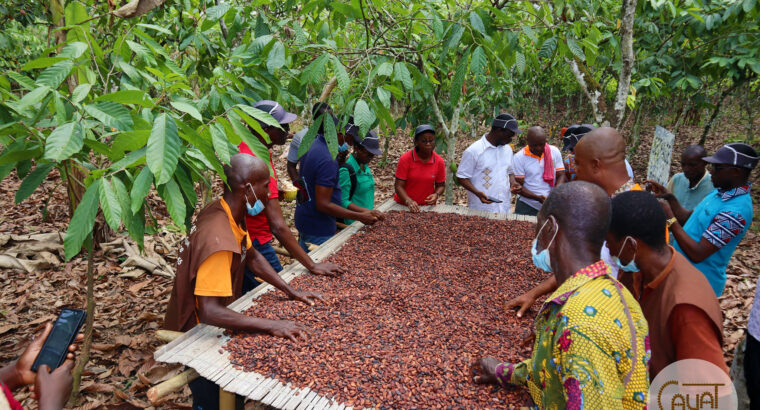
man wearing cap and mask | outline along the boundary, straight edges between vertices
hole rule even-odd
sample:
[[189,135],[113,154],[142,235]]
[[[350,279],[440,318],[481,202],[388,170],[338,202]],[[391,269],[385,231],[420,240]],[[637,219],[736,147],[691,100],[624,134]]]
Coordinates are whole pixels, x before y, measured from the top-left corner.
[[646,409],[649,386],[648,367],[648,326],[640,307],[632,295],[610,275],[609,266],[599,257],[610,223],[610,198],[603,189],[587,182],[575,181],[553,188],[537,217],[537,234],[532,246],[533,263],[542,270],[553,273],[559,287],[546,300],[535,319],[535,339],[531,358],[517,363],[504,363],[489,357],[480,359],[475,370],[480,372],[474,378],[475,383],[491,383],[503,386],[525,385],[537,407],[551,409]]
[[[339,181],[341,188],[341,198],[343,206],[348,209],[374,209],[375,201],[375,182],[369,164],[375,156],[381,154],[379,139],[376,133],[370,130],[362,140],[353,135],[358,135],[358,127],[353,125],[345,132],[349,137],[354,139],[353,148],[353,153],[346,158],[345,162],[340,166],[339,175]],[[355,220],[347,219],[343,222],[350,225]]]
[[[269,167],[261,159],[245,154],[239,153],[232,156],[229,165],[225,166],[226,183],[222,197],[201,210],[186,239],[179,245],[176,274],[165,318],[164,329],[186,332],[200,323],[237,331],[264,333],[291,339],[295,342],[298,337],[306,338],[306,328],[291,321],[269,320],[252,317],[231,310],[226,306],[242,296],[242,286],[245,267],[286,294],[291,299],[312,305],[322,297],[318,294],[294,289],[280,278],[267,261],[253,246],[245,225],[245,216],[267,205],[260,198],[266,198],[269,191]],[[193,395],[193,408],[213,409],[218,408],[219,398],[218,386],[203,377],[188,383]]]
[[[277,177],[270,151],[270,164],[272,172],[268,188],[268,196],[260,199],[267,202],[264,208],[258,207],[246,216],[246,226],[253,243],[253,247],[264,256],[276,272],[281,272],[283,268],[272,245],[273,237],[277,239],[289,253],[313,274],[333,276],[346,272],[343,268],[333,263],[315,263],[299,245],[284,219],[278,196]],[[271,142],[267,143],[263,136],[253,131],[258,140],[269,149],[274,145],[283,145],[286,141],[289,124],[298,117],[294,114],[287,112],[279,103],[269,100],[263,100],[254,104],[254,108],[267,112],[281,125],[278,127],[261,123],[263,129]],[[246,293],[260,284],[251,270],[246,268],[242,291]],[[244,141],[239,144],[239,152],[256,156]]]
[[[325,242],[335,234],[337,218],[357,220],[368,225],[384,219],[384,215],[379,211],[362,208],[354,205],[350,208],[344,208],[341,201],[342,197],[339,179],[339,163],[331,154],[324,135],[320,131],[306,154],[301,158],[299,173],[308,195],[308,200],[297,204],[295,214],[295,225],[299,232],[299,243],[304,250],[308,250],[308,244],[320,245]],[[346,134],[337,133],[337,142],[341,152],[347,151],[349,147]],[[338,118],[326,112],[324,120],[339,124]]]
[[456,174],[457,180],[468,192],[468,207],[473,209],[506,214],[510,212],[511,200],[510,185],[515,184],[512,168],[513,151],[509,144],[515,135],[521,133],[515,118],[509,114],[501,114],[492,121],[492,129],[480,139],[469,146],[464,152]]
[[654,193],[664,199],[661,203],[668,218],[668,226],[674,239],[674,248],[686,256],[706,277],[718,298],[722,295],[725,286],[727,265],[738,244],[746,233],[753,219],[753,202],[750,194],[751,186],[749,175],[756,166],[760,158],[755,150],[747,144],[739,143],[731,143],[723,146],[713,155],[702,159],[712,165],[711,179],[716,189],[705,197],[693,211],[686,210],[671,192],[654,181],[647,181]]

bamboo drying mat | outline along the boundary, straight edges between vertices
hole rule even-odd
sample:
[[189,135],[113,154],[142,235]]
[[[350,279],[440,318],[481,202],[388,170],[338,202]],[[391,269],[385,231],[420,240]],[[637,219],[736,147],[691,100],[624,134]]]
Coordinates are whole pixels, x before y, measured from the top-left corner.
[[[329,398],[323,397],[308,388],[297,388],[254,372],[245,372],[234,368],[229,360],[227,351],[219,352],[230,337],[223,335],[223,329],[203,324],[199,324],[182,336],[158,349],[154,354],[155,361],[170,363],[180,363],[196,370],[201,376],[214,382],[226,391],[232,392],[269,406],[280,409],[319,409],[342,410],[348,408]],[[536,217],[509,214],[509,215],[473,210],[463,206],[445,205],[421,206],[422,211],[478,216],[491,219],[536,222]],[[310,253],[310,257],[316,262],[323,260],[339,250],[352,236],[365,225],[356,221]],[[228,306],[238,312],[244,311],[252,305],[254,299],[276,288],[264,283]],[[300,263],[294,262],[279,274],[288,283],[294,278],[308,272]],[[376,208],[382,212],[395,211],[405,211],[409,209],[390,199]]]

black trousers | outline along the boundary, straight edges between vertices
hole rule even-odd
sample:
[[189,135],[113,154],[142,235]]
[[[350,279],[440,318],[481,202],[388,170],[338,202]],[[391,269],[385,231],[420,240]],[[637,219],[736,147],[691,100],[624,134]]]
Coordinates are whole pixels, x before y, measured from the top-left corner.
[[750,401],[750,410],[760,410],[760,342],[748,333],[746,341],[744,364],[744,369],[747,387],[747,390]]
[[[199,377],[188,384],[193,396],[193,410],[219,410],[219,386],[207,379],[200,377]],[[236,395],[236,409],[240,410],[244,409],[244,397],[242,396]]]

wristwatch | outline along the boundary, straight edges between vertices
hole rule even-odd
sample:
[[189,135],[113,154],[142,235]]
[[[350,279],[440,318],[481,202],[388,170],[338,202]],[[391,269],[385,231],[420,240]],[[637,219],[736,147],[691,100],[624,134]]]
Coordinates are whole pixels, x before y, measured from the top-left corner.
[[666,221],[667,226],[666,224],[667,229],[671,229],[670,228],[672,224],[677,222],[677,218],[675,217],[673,217],[669,219]]

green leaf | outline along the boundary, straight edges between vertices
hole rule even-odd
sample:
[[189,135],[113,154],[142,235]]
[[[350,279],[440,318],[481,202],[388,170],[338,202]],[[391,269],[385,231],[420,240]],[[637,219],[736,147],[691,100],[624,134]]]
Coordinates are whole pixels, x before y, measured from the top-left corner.
[[384,62],[378,66],[377,71],[377,75],[380,76],[391,76],[393,72],[393,65],[388,62]]
[[215,123],[210,126],[210,131],[212,138],[212,142],[214,149],[220,160],[224,164],[229,164],[231,155],[230,144],[228,141],[224,128],[218,123]]
[[159,185],[157,190],[160,197],[164,200],[169,214],[174,222],[179,226],[184,226],[185,221],[186,209],[185,203],[179,186],[173,178],[168,180],[166,184]]
[[326,64],[329,59],[329,54],[322,54],[304,68],[301,74],[301,81],[314,85],[316,85],[324,81],[324,77],[326,68]]
[[169,30],[163,27],[156,25],[152,24],[138,23],[135,25],[142,27],[152,29],[168,35],[172,35],[173,33]]
[[539,58],[551,58],[555,51],[557,46],[557,40],[554,36],[544,41],[539,50],[538,55]]
[[350,89],[350,84],[351,82],[348,73],[343,65],[337,57],[333,56],[333,60],[334,70],[337,81],[338,86],[341,91],[346,92]]
[[36,168],[24,178],[17,191],[15,197],[15,203],[18,204],[31,195],[50,173],[55,164],[53,163],[48,163],[44,164],[38,164]]
[[126,42],[129,48],[139,57],[146,62],[150,64],[155,65],[155,58],[151,50],[145,46],[141,44],[128,40]]
[[45,68],[53,65],[59,62],[67,60],[67,58],[63,57],[43,57],[27,62],[21,69],[25,71],[29,71],[34,69]]
[[72,217],[64,239],[64,247],[66,260],[70,260],[79,253],[85,240],[92,232],[96,215],[98,210],[99,194],[101,179],[96,179],[87,189],[84,194]]
[[78,103],[84,100],[90,92],[92,85],[85,83],[86,84],[81,84],[76,87],[73,91],[71,97],[71,101],[74,103]]
[[62,57],[73,59],[77,59],[89,48],[87,44],[83,42],[73,42],[66,45],[57,56]]
[[148,167],[144,167],[133,182],[130,194],[131,200],[131,206],[130,208],[133,215],[142,208],[143,203],[149,192],[153,181],[153,175]]
[[397,62],[394,66],[395,79],[402,83],[402,84],[406,90],[412,92],[414,85],[409,71],[404,62]]
[[180,111],[188,114],[199,121],[203,121],[201,114],[196,107],[189,103],[180,101],[171,101],[171,106]]
[[525,70],[526,64],[525,56],[520,52],[516,52],[515,55],[515,64],[519,73],[523,74]]
[[102,95],[96,98],[95,101],[106,101],[115,102],[123,104],[133,104],[142,106],[148,108],[152,108],[154,104],[149,95],[145,91],[139,90],[121,90],[113,93]]
[[386,90],[382,87],[378,87],[376,90],[377,96],[378,98],[386,108],[390,108],[391,100],[390,101],[391,95],[391,93],[387,90]]
[[36,158],[43,153],[42,148],[38,147],[37,148],[22,150],[16,151],[18,150],[8,151],[10,152],[3,151],[3,153],[0,157],[0,165],[12,164],[17,162],[31,160],[29,159]]
[[111,182],[113,190],[116,195],[119,205],[121,218],[123,222],[125,227],[128,225],[132,215],[129,195],[126,187],[119,177],[115,176],[111,178]]
[[318,116],[314,121],[308,129],[307,133],[304,136],[298,150],[298,158],[300,159],[309,149],[313,143],[325,116]]
[[285,49],[283,45],[280,41],[276,41],[268,54],[266,66],[268,71],[273,74],[275,70],[280,68],[284,66],[286,62],[285,55]]
[[84,129],[79,121],[67,123],[54,129],[46,139],[44,157],[46,159],[59,162],[69,158],[72,155],[80,151],[83,147],[84,133]]
[[222,3],[222,4],[208,8],[206,10],[206,19],[213,21],[217,21],[221,19],[230,9],[231,5],[226,3]]
[[265,144],[260,141],[260,139],[255,136],[237,119],[230,117],[228,123],[234,131],[251,150],[255,155],[270,165],[270,176],[274,176],[274,171],[271,167],[270,154],[268,149]]
[[69,75],[74,66],[74,62],[69,60],[57,63],[47,68],[40,74],[36,80],[36,83],[40,85],[46,85],[54,89],[58,88],[61,84]]
[[571,52],[576,56],[582,61],[586,60],[585,59],[585,55],[582,49],[572,37],[567,37],[566,39],[567,45]]
[[458,45],[465,30],[465,28],[459,24],[455,24],[453,29],[446,43],[446,45],[442,55],[445,55],[450,49],[454,48]]
[[[100,121],[109,128],[110,128],[126,131],[131,129],[133,125],[133,121],[127,108],[118,103],[110,101],[103,101],[83,106],[85,111],[94,118]],[[110,131],[114,131],[111,129],[107,130]]]
[[474,75],[478,75],[482,74],[484,69],[487,65],[488,61],[482,46],[478,45],[474,50],[471,58],[470,70]]
[[155,177],[157,186],[167,183],[173,174],[177,164],[180,151],[180,141],[176,123],[173,117],[163,112],[157,116],[154,122],[149,139],[148,138],[146,159],[148,166]]
[[474,11],[472,11],[469,16],[470,22],[473,28],[474,28],[483,35],[485,36],[486,34],[485,28],[482,20],[480,16]]
[[360,127],[360,136],[364,136],[368,132],[375,120],[375,115],[371,112],[369,107],[367,103],[363,100],[359,100],[356,104],[354,110],[354,118],[355,124]]
[[44,85],[34,89],[22,97],[16,105],[15,109],[22,111],[29,107],[42,101],[43,98],[46,97],[51,90],[50,87]]
[[324,136],[330,153],[333,159],[335,159],[338,153],[337,131],[335,127],[335,122],[328,117],[326,121],[323,120],[324,128]]
[[100,184],[99,195],[100,204],[105,219],[107,223],[115,232],[119,230],[121,218],[121,205],[117,196],[110,182],[106,179],[102,179]]
[[450,102],[452,107],[456,105],[459,101],[465,78],[468,72],[468,55],[465,55],[460,61],[459,65],[458,65],[451,83]]
[[265,124],[281,128],[280,124],[268,113],[253,107],[243,104],[238,104],[236,107],[243,111],[246,114],[255,119],[264,123]]

